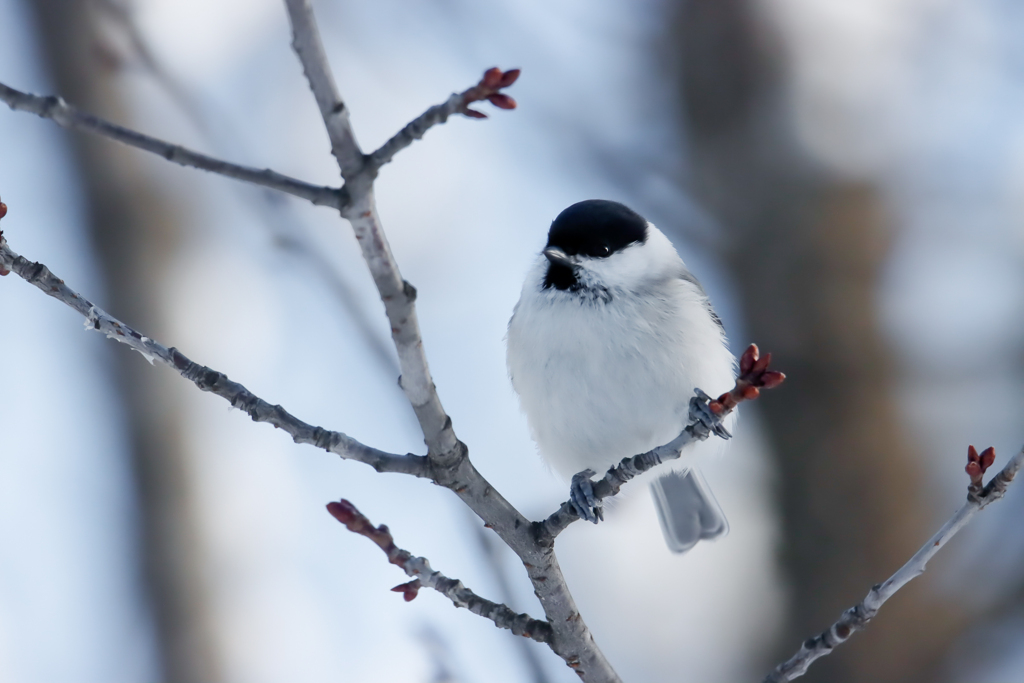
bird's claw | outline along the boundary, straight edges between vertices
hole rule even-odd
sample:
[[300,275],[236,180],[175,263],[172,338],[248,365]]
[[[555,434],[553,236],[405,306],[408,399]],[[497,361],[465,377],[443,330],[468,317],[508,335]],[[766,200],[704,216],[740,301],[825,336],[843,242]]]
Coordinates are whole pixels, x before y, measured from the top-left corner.
[[724,439],[729,439],[733,436],[725,427],[722,420],[722,415],[716,413],[711,410],[710,404],[713,399],[700,389],[696,388],[694,397],[690,399],[689,408],[690,430],[693,435],[700,439],[705,439],[714,434]]
[[577,515],[582,519],[596,524],[604,519],[602,503],[594,495],[592,482],[590,478],[596,473],[591,469],[587,469],[574,475],[571,480],[570,489],[570,502]]

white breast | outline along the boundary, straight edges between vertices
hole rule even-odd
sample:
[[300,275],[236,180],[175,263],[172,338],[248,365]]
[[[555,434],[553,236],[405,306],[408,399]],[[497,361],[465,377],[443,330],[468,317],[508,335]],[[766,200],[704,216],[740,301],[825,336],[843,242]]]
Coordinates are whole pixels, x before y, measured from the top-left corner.
[[703,293],[696,284],[672,275],[649,284],[641,291],[608,286],[608,297],[581,298],[574,293],[540,287],[547,264],[541,257],[528,278],[508,328],[508,370],[540,452],[559,474],[567,477],[588,467],[600,473],[621,459],[669,442],[687,425],[688,404],[696,386],[714,396],[731,388],[734,377],[733,361],[720,326],[712,319]]

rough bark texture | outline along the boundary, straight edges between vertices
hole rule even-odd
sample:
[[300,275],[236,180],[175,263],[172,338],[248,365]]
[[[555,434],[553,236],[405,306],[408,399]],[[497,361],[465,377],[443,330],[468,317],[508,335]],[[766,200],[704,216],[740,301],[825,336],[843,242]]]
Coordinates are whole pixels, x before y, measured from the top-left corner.
[[[765,428],[778,464],[778,498],[784,522],[782,560],[789,579],[789,629],[782,634],[780,654],[811,633],[820,632],[869,586],[887,577],[928,534],[926,508],[917,485],[921,467],[893,396],[893,361],[881,337],[875,307],[877,272],[886,253],[886,219],[874,187],[833,177],[803,155],[791,131],[784,100],[782,64],[771,37],[748,0],[694,0],[678,3],[669,57],[679,70],[688,138],[692,146],[692,191],[725,227],[730,263],[753,337],[770,349],[790,377],[784,388],[763,405]],[[837,682],[870,681],[878,683],[933,680],[938,658],[958,630],[962,617],[921,581],[888,607],[886,616],[846,648],[812,668],[808,680]]]
[[[179,429],[180,407],[176,400],[172,374],[155,372],[134,354],[119,349],[114,352],[121,407],[129,445],[138,506],[142,573],[157,627],[162,680],[184,683],[216,683],[220,679],[198,556],[201,545],[193,502],[194,495]],[[101,264],[110,310],[155,335],[164,330],[158,291],[169,253],[173,253],[179,234],[178,210],[136,152],[97,137],[74,134],[68,137],[83,190],[88,225]],[[118,78],[118,56],[104,40],[103,14],[93,2],[68,0],[39,0],[31,1],[45,61],[57,92],[71,103],[115,121],[131,124]]]

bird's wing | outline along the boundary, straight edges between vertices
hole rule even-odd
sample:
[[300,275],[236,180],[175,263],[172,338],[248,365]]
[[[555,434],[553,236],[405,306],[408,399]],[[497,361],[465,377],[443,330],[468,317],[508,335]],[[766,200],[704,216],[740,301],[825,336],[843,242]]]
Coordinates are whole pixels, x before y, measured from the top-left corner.
[[694,274],[684,267],[679,274],[679,279],[689,282],[696,286],[700,293],[706,296],[706,293],[702,285],[699,280]]
[[671,472],[660,477],[651,484],[652,493],[665,539],[670,551],[684,554],[701,540],[709,540],[726,535],[729,530],[728,521],[700,471],[694,467],[682,472]]
[[724,331],[724,326],[721,320],[713,308],[702,285],[697,277],[684,266],[679,274],[679,278],[694,285],[704,298],[704,305],[713,321]]

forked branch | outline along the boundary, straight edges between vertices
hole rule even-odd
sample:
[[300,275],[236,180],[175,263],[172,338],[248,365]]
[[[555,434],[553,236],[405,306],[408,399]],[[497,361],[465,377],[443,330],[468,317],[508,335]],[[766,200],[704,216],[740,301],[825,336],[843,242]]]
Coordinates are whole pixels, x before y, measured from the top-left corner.
[[[345,184],[342,189],[319,188],[277,174],[230,164],[131,131],[79,112],[56,98],[37,98],[3,86],[0,97],[14,108],[36,112],[66,127],[88,130],[161,155],[172,161],[242,179],[336,208],[351,223],[387,314],[402,373],[400,383],[418,418],[427,448],[427,456],[388,454],[366,446],[345,435],[305,424],[278,406],[272,406],[218,372],[192,362],[182,354],[141,335],[70,290],[44,266],[23,259],[0,240],[0,270],[11,270],[85,316],[89,326],[172,368],[204,390],[216,393],[257,420],[285,429],[299,443],[309,443],[385,471],[402,472],[429,479],[452,490],[518,555],[528,574],[548,621],[502,612],[502,606],[481,599],[409,555],[402,568],[418,570],[415,581],[403,585],[402,592],[410,597],[423,581],[434,581],[450,599],[476,605],[494,621],[547,643],[586,683],[616,683],[620,679],[595,643],[570,594],[552,548],[558,525],[573,521],[556,519],[545,538],[478,472],[468,458],[468,449],[458,440],[433,383],[416,317],[416,289],[402,278],[377,213],[372,184],[381,166],[429,129],[456,113],[472,117],[483,116],[469,105],[485,99],[503,110],[515,107],[514,101],[501,91],[515,82],[519,71],[488,70],[478,84],[420,115],[372,155],[365,155],[359,147],[345,105],[334,82],[308,0],[285,0],[293,32],[293,43],[316,100]],[[724,415],[740,400],[752,398],[750,386],[739,386],[731,393],[702,404],[709,415]],[[372,539],[385,540],[381,531],[347,513]],[[686,438],[705,438],[709,435],[696,426],[686,432]],[[391,558],[393,540],[382,545]],[[630,478],[622,474],[614,490]]]
[[400,384],[416,414],[427,446],[427,456],[434,481],[454,491],[518,556],[526,568],[553,632],[549,646],[587,683],[617,683],[620,679],[597,645],[579,613],[551,548],[539,545],[524,517],[477,471],[468,458],[468,449],[457,437],[440,400],[430,372],[416,314],[416,289],[403,279],[378,215],[372,186],[376,172],[361,153],[344,104],[332,79],[309,0],[285,0],[293,33],[293,43],[314,94],[352,201],[341,213],[350,222],[384,306],[401,366]]
[[268,169],[258,169],[217,159],[118,125],[96,116],[83,112],[68,104],[58,97],[43,97],[21,92],[0,83],[0,100],[6,103],[12,110],[29,112],[52,120],[65,129],[89,132],[156,154],[176,164],[199,169],[286,193],[306,200],[316,205],[326,206],[341,210],[348,204],[348,194],[346,188],[333,188],[313,185],[284,175]]
[[471,108],[471,104],[486,100],[503,109],[513,109],[517,106],[514,99],[499,91],[514,84],[520,75],[520,69],[504,71],[496,67],[487,70],[478,84],[460,93],[454,93],[444,103],[431,107],[407,125],[377,150],[369,155],[368,164],[374,174],[392,159],[395,154],[423,137],[428,130],[436,125],[445,123],[450,116],[458,114],[473,118],[486,118],[486,114]]
[[[254,421],[267,423],[288,433],[296,443],[312,445],[345,458],[362,462],[381,472],[399,472],[420,477],[429,477],[426,458],[422,456],[390,454],[368,446],[343,433],[324,429],[301,421],[279,405],[272,405],[255,395],[242,385],[229,379],[226,375],[192,361],[174,347],[168,348],[109,315],[69,287],[43,264],[29,261],[11,250],[0,231],[0,276],[12,272],[48,295],[74,309],[84,317],[86,329],[97,331],[137,351],[152,363],[158,362],[171,368],[202,390],[213,393],[228,401],[233,407],[243,411]],[[6,214],[6,205],[0,203],[0,219]]]
[[506,605],[493,602],[477,595],[458,580],[449,578],[431,568],[429,563],[424,557],[417,557],[397,546],[387,526],[375,527],[351,502],[344,500],[328,504],[327,510],[351,532],[364,536],[372,541],[386,554],[389,562],[398,566],[413,580],[395,587],[393,591],[402,593],[407,602],[416,598],[420,587],[425,586],[433,589],[445,596],[455,605],[492,621],[497,627],[510,630],[516,635],[527,637],[542,643],[549,643],[552,638],[552,629],[548,622],[535,619],[525,614],[518,614]]

